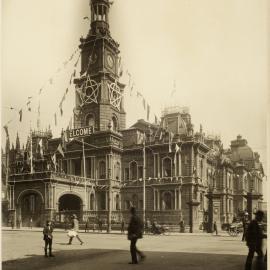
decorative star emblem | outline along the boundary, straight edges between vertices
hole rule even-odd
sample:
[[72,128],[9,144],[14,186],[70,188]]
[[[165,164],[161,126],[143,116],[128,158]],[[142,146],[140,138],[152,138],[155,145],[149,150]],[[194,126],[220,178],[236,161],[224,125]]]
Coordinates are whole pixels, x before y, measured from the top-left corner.
[[82,107],[84,104],[97,103],[98,103],[98,96],[100,87],[100,83],[98,83],[94,80],[91,79],[89,75],[88,75],[86,79],[82,85],[80,86],[82,87],[77,87],[77,89],[76,90],[79,95],[81,102],[80,106]]
[[119,87],[118,86],[116,82],[114,84],[114,82],[112,83],[107,83],[108,87],[109,95],[110,104],[117,108],[119,110],[120,110],[120,106],[122,98],[122,94]]

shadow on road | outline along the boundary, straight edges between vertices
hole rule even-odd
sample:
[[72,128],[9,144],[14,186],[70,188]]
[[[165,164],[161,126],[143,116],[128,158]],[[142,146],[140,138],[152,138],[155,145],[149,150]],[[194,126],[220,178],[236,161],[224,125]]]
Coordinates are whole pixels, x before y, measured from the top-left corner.
[[14,270],[18,269],[22,270],[43,269],[68,270],[76,269],[75,270],[85,269],[98,270],[104,270],[108,269],[113,270],[123,270],[135,268],[137,269],[158,270],[164,269],[175,270],[179,269],[186,270],[207,270],[212,269],[225,270],[238,270],[244,268],[245,256],[238,255],[208,254],[199,253],[167,252],[146,252],[147,259],[143,263],[136,265],[129,265],[130,255],[128,251],[120,250],[104,250],[84,249],[82,250],[64,250],[55,252],[55,257],[48,258],[42,257],[44,256],[31,255],[27,258],[3,262],[2,267],[3,270]]

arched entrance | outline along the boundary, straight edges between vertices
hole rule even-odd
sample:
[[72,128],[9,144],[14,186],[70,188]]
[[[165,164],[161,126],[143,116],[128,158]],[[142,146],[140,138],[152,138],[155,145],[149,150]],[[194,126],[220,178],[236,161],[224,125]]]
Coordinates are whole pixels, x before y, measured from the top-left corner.
[[44,207],[43,202],[43,200],[40,194],[34,191],[29,191],[24,194],[21,195],[19,199],[17,218],[16,222],[19,223],[19,226],[28,227],[38,227],[43,225],[43,219],[42,221]]
[[83,203],[81,199],[78,195],[72,194],[63,194],[59,199],[58,205],[58,209],[60,216],[60,222],[64,222],[69,220],[72,214],[76,214],[79,220],[81,219],[83,212]]

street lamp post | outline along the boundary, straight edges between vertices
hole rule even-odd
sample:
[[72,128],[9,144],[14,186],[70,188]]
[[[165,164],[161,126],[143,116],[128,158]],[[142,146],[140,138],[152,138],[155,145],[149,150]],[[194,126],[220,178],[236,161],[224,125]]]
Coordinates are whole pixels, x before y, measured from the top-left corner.
[[84,142],[84,138],[82,138],[82,142],[83,154],[83,173],[84,177],[85,189],[85,210],[86,212],[88,208],[87,197],[87,191],[86,176],[86,171],[85,156],[85,151]]
[[146,202],[145,203],[146,197],[145,183],[146,173],[146,159],[145,144],[145,140],[144,138],[143,151],[143,222],[145,227],[145,220]]

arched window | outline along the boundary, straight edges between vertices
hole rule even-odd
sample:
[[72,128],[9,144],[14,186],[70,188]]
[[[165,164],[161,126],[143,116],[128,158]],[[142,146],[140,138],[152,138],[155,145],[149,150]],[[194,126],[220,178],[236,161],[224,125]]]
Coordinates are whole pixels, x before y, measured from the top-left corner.
[[114,117],[113,115],[112,120],[112,130],[114,131],[118,131],[118,121],[115,115]]
[[120,198],[118,194],[116,196],[116,210],[120,210]]
[[163,204],[162,208],[165,210],[171,210],[173,205],[173,201],[172,194],[169,192],[165,192],[163,195]]
[[106,165],[104,161],[100,161],[99,164],[99,179],[105,179],[106,177]]
[[120,179],[120,163],[118,162],[117,161],[115,165],[114,165],[115,179],[118,180]]
[[94,210],[94,208],[95,202],[94,204],[95,200],[93,192],[90,196],[90,210]]
[[130,179],[132,180],[136,180],[137,178],[137,163],[134,161],[130,163]]
[[87,126],[91,126],[95,127],[95,118],[94,114],[90,113],[86,115],[85,120],[85,125]]
[[133,194],[132,199],[132,205],[133,207],[138,208],[138,196],[135,194]]
[[172,175],[171,159],[169,158],[165,158],[163,161],[163,176],[166,177],[171,177]]

